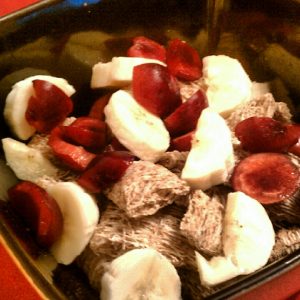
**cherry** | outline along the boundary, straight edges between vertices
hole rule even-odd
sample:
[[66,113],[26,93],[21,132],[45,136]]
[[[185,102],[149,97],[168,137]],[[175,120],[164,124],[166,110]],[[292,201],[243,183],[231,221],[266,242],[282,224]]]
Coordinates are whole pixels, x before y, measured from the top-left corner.
[[53,84],[47,81],[41,80],[33,80],[33,87],[35,92],[35,96],[30,97],[25,115],[27,121],[31,125],[39,132],[44,133],[48,133],[55,127],[64,121],[67,116],[72,112],[73,108],[73,102],[63,91]]
[[98,119],[93,118],[89,117],[78,117],[70,126],[62,126],[63,134],[67,140],[70,140],[73,144],[80,145],[86,148],[90,151],[96,153],[100,151],[106,146],[107,140],[107,126],[105,122]]
[[169,132],[171,136],[176,137],[184,134],[195,129],[199,118],[203,109],[208,107],[208,101],[206,95],[204,91],[200,89],[190,97],[187,101],[183,103],[173,112],[166,118],[165,117],[164,123]]
[[194,131],[192,131],[180,136],[175,138],[171,140],[170,146],[170,150],[186,151],[190,151],[193,137]]
[[295,126],[287,125],[283,124],[278,121],[268,117],[251,117],[244,120],[237,124],[235,128],[235,133],[236,137],[241,141],[241,145],[244,149],[253,153],[262,152],[285,152],[293,145],[297,142],[299,136],[298,131]]
[[177,108],[182,103],[178,85],[176,78],[169,74],[167,68],[161,65],[152,63],[148,63],[134,67],[132,85],[133,95],[137,102],[141,104],[145,109],[158,116],[163,118],[167,116]]
[[106,152],[117,151],[129,151],[126,147],[122,145],[118,139],[114,136],[113,136],[110,141],[110,142],[105,149]]
[[81,146],[75,145],[66,141],[66,138],[64,134],[64,130],[63,126],[58,126],[51,131],[49,138],[48,143],[56,157],[64,164],[74,171],[84,171],[96,156],[96,154],[90,152],[85,149]]
[[112,184],[117,182],[124,174],[127,169],[130,165],[136,158],[128,152],[124,151],[113,151],[111,152],[106,152],[101,155],[93,165],[83,172],[77,181],[80,185],[88,191],[92,193],[98,193]]
[[89,112],[88,116],[93,118],[97,118],[104,121],[105,119],[104,109],[107,104],[108,103],[111,96],[111,93],[109,93],[97,99],[93,104]]
[[33,183],[28,181],[22,181],[8,190],[9,200],[14,211],[19,215],[20,215],[26,224],[34,234],[38,244],[43,247],[48,248],[59,238],[62,233],[63,225],[63,216],[57,203],[44,189]]
[[299,187],[299,183],[300,175],[298,167],[292,163],[288,156],[280,153],[256,153],[258,154],[253,154],[240,161],[234,169],[231,181],[233,188],[238,191],[241,191],[264,204],[267,204],[282,201],[294,195]]
[[167,48],[166,60],[168,69],[172,75],[176,77],[181,80],[187,81],[191,81],[199,79],[202,75],[202,62],[197,51],[188,44],[184,42],[177,38],[170,41]]
[[132,57],[139,57],[155,59],[165,62],[166,60],[166,51],[165,47],[154,41],[150,39],[143,36],[140,36],[133,38],[133,45],[129,48],[127,52],[127,56]]

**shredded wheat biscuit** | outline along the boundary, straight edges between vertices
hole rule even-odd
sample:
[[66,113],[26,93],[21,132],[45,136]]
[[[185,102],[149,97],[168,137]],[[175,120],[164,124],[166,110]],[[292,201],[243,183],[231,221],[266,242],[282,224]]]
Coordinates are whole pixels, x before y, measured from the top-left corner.
[[191,189],[186,182],[180,179],[177,175],[160,165],[145,161],[136,161],[126,171],[122,178],[116,183],[116,184],[104,191],[105,195],[127,214],[129,217],[134,218],[155,214],[160,209],[187,195]]
[[194,249],[180,232],[179,227],[180,221],[184,213],[180,207],[172,205],[163,209],[154,215],[136,219],[128,218],[114,203],[109,203],[107,208],[103,213],[90,241],[90,247],[96,255],[109,255],[114,258],[119,256],[127,251],[138,248],[153,248],[168,258],[172,262],[175,267],[185,266],[196,271],[196,266],[194,254]]
[[203,253],[210,255],[217,255],[222,253],[222,231],[224,211],[224,207],[218,195],[209,196],[200,190],[195,190],[190,195],[190,197],[188,209],[181,222],[180,229],[183,235],[187,238],[190,243]]

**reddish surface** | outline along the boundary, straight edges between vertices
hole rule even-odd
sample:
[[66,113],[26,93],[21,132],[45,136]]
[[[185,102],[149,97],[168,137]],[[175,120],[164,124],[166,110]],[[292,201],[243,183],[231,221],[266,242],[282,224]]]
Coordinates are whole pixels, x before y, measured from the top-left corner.
[[42,299],[40,295],[37,292],[31,285],[15,262],[10,254],[6,249],[2,243],[2,241],[0,238],[0,264],[1,268],[0,277],[0,299],[4,299],[17,300],[21,299],[24,300],[38,300]]
[[34,3],[39,2],[39,0],[1,0],[0,9],[0,17],[2,16],[10,13]]
[[[34,289],[30,287],[30,283],[23,274],[3,246],[0,238],[0,264],[1,268],[0,277],[0,299],[6,299],[15,300],[19,299],[26,300],[40,300],[41,298]],[[266,284],[251,292],[245,294],[239,298],[236,299],[241,300],[285,300],[300,300],[300,265],[298,267]],[[0,11],[0,16],[4,15],[33,3],[38,2],[38,0],[1,0]]]

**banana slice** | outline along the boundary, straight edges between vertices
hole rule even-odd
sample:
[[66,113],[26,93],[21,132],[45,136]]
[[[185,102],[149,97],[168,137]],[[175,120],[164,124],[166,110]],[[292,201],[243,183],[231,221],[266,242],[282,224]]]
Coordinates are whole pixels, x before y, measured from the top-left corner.
[[239,275],[249,274],[257,270],[265,265],[269,258],[275,243],[275,233],[271,222],[263,206],[256,200],[241,192],[233,192],[228,195],[224,219],[223,246],[224,256],[213,257],[209,262],[203,256],[196,252],[196,258],[201,282],[206,285],[210,286],[218,284]]
[[131,83],[132,79],[133,68],[138,65],[148,63],[153,63],[160,64],[166,66],[163,62],[153,59],[142,58],[136,57],[115,57],[109,62],[105,63],[99,62],[93,66],[91,82],[91,88],[112,87],[123,87],[128,85]]
[[61,236],[53,245],[50,250],[53,255],[58,262],[66,265],[71,263],[85,248],[89,241],[99,220],[99,210],[94,198],[83,190],[80,186],[72,182],[60,182],[50,185],[46,188],[47,192],[56,200],[61,210],[64,219],[63,232]]
[[19,141],[15,140],[11,138],[3,138],[2,142],[5,158],[8,165],[13,171],[17,177],[21,180],[28,180],[36,183],[41,176],[57,177],[58,170],[38,149],[34,149]]
[[124,300],[128,299],[137,300],[141,299],[158,300],[172,300],[181,299],[181,284],[180,279],[174,266],[165,257],[155,250],[150,248],[146,249],[136,249],[128,252],[113,260],[106,273],[103,275],[101,283],[101,300]]
[[17,177],[15,175],[10,168],[9,168],[4,160],[0,158],[0,200],[6,200],[8,199],[7,190],[11,187],[15,185],[18,181]]
[[170,141],[170,137],[168,132],[160,118],[150,113],[139,104],[138,104],[129,91],[119,90],[112,95],[109,102],[105,108],[104,111],[106,117],[106,121],[113,133],[120,142],[135,155],[141,159],[154,162],[158,160],[164,152],[168,149]]
[[65,79],[46,75],[35,75],[27,78],[14,84],[11,91],[7,96],[4,109],[4,117],[11,130],[15,136],[22,140],[26,140],[34,134],[35,128],[28,123],[26,119],[25,114],[28,104],[28,102],[31,96],[34,95],[34,91],[32,81],[38,79],[48,81],[55,85],[65,92],[69,97],[76,91]]
[[181,177],[188,182],[190,186],[197,189],[206,190],[215,185],[223,183],[226,181],[234,165],[234,161],[233,148],[231,140],[231,133],[224,119],[216,112],[210,108],[206,108],[202,112],[197,124],[196,130],[192,142],[192,146],[183,169]]
[[207,89],[206,93],[208,98],[209,106],[226,118],[235,108],[241,104],[251,100],[252,87],[252,83],[249,77],[238,60],[224,55],[211,55],[203,58],[203,79],[206,86],[207,84]]

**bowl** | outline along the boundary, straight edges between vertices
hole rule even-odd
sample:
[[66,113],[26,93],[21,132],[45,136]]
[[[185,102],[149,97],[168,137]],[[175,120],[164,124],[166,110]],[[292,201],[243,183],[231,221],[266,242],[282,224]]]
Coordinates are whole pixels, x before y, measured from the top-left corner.
[[[89,88],[92,66],[100,60],[108,61],[114,56],[124,55],[130,36],[144,35],[163,43],[167,40],[176,37],[186,40],[197,49],[202,56],[213,54],[225,54],[239,59],[253,81],[261,82],[274,81],[274,92],[292,107],[295,120],[299,120],[299,101],[300,91],[297,70],[293,62],[300,64],[300,41],[298,35],[300,24],[299,20],[300,2],[295,0],[279,1],[270,0],[262,2],[241,0],[223,1],[182,1],[172,0],[160,1],[156,0],[144,1],[132,0],[72,1],[46,0],[11,14],[0,19],[0,107],[3,112],[6,97],[13,83],[28,76],[42,73],[66,78],[77,90],[74,100],[76,115],[87,112],[91,104],[104,91],[94,91]],[[26,232],[7,208],[5,202],[1,201],[1,214],[0,231],[8,248],[12,250],[16,257],[40,291],[49,299],[96,299],[100,297],[89,284],[85,274],[74,264],[67,266],[58,265],[50,254],[38,250]],[[202,291],[202,299],[228,299],[241,297],[246,293],[300,266],[300,249],[294,249],[290,253],[249,275],[237,277],[212,289]],[[12,136],[1,115],[0,138]],[[10,171],[2,162],[1,173],[14,178]],[[188,290],[184,292],[184,299],[191,299],[191,294]],[[285,58],[279,53],[286,53]],[[5,190],[0,197],[5,197]]]

